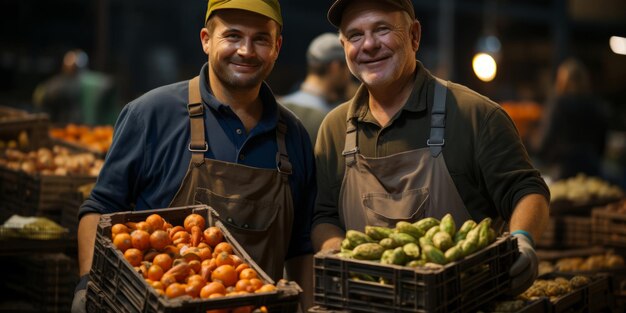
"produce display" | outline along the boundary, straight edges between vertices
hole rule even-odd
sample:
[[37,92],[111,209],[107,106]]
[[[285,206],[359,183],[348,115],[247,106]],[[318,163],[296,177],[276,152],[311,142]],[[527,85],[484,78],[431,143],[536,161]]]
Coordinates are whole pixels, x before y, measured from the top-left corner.
[[46,148],[39,148],[37,151],[25,152],[15,149],[6,149],[0,155],[0,165],[14,170],[22,171],[28,174],[34,174],[64,176],[79,175],[97,176],[102,168],[104,161],[95,157],[92,153],[72,153],[66,148],[55,145],[52,149]]
[[554,303],[558,298],[567,294],[581,287],[588,285],[591,281],[589,277],[583,276],[575,276],[570,279],[559,277],[549,280],[539,279],[534,282],[532,286],[519,296],[520,299],[525,300],[534,300],[543,297],[548,297]]
[[[522,311],[524,309],[528,306],[530,302],[523,300],[518,299],[514,300],[508,300],[500,301],[496,302],[489,306],[489,308],[486,312],[495,313],[502,313],[509,312],[513,313]],[[480,312],[484,312],[486,311],[477,311]]]
[[551,201],[566,200],[577,202],[587,202],[598,199],[615,199],[624,197],[624,192],[617,186],[612,185],[596,177],[589,177],[583,174],[578,174],[577,176],[564,180],[558,181],[550,185]]
[[451,215],[447,214],[440,221],[431,217],[412,223],[401,221],[397,223],[395,229],[376,226],[366,226],[365,233],[354,230],[348,230],[346,236],[341,245],[341,252],[337,254],[339,257],[373,261],[382,264],[392,264],[413,267],[423,266],[430,267],[438,267],[457,260],[480,250],[496,240],[496,233],[491,227],[491,218],[486,218],[478,224],[472,220],[465,221],[458,230]]
[[13,238],[22,238],[42,240],[48,240],[57,239],[67,234],[67,230],[50,219],[43,217],[24,217],[17,215],[12,215],[0,228],[0,239]]
[[[263,281],[255,269],[233,253],[233,247],[227,242],[218,227],[205,227],[205,220],[200,214],[189,214],[182,225],[173,226],[157,214],[152,214],[143,221],[135,223],[115,224],[111,229],[113,244],[123,253],[124,257],[159,295],[169,298],[187,297],[209,299],[221,297],[275,291],[277,286]],[[241,309],[252,310],[248,307]]]
[[604,208],[607,210],[613,212],[622,214],[626,214],[626,200],[623,200],[621,201],[609,204]]
[[30,144],[30,140],[27,132],[26,131],[22,131],[16,136],[18,137],[14,139],[2,140],[0,138],[0,149],[4,149],[8,148],[17,149],[17,148],[22,149],[26,149]]
[[50,131],[50,137],[67,141],[84,147],[96,152],[106,153],[111,145],[113,136],[113,126],[98,126],[92,127],[81,125],[69,124],[63,128],[52,128]]

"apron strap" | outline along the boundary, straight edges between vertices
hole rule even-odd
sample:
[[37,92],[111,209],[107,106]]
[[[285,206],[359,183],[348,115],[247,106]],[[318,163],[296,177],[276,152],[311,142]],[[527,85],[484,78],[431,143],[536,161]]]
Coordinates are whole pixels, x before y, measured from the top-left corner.
[[188,88],[188,109],[190,120],[190,135],[191,139],[188,148],[192,153],[192,161],[197,165],[202,164],[204,160],[204,154],[208,149],[208,145],[205,139],[204,118],[203,120],[204,112],[204,108],[201,99],[199,84],[199,77],[197,76],[190,80],[189,79]]
[[447,82],[436,78],[434,92],[434,97],[431,115],[430,137],[427,141],[427,145],[429,146],[431,154],[435,158],[439,156],[445,143],[444,134],[445,136],[445,120],[446,116],[445,109],[447,86]]
[[277,125],[276,139],[277,143],[278,150],[276,156],[276,164],[277,168],[280,173],[288,175],[292,174],[292,165],[289,160],[288,154],[285,141],[287,129],[287,126],[283,119],[282,113],[279,111],[279,119]]
[[344,158],[346,166],[351,166],[356,163],[356,155],[359,151],[357,144],[357,117],[351,117],[347,124],[345,145],[342,154]]

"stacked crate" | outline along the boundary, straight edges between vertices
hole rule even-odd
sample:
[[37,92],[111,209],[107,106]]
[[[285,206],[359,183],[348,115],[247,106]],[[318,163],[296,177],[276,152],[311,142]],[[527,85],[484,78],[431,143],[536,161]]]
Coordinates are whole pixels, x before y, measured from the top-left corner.
[[[141,221],[155,212],[174,225],[182,225],[185,217],[192,213],[200,214],[208,221],[212,220],[209,216],[212,210],[208,207],[203,205],[177,208],[109,214],[101,217],[97,232],[94,253],[94,257],[90,275],[91,282],[88,287],[87,304],[87,312],[121,312],[170,313],[179,312],[204,313],[208,310],[246,306],[250,305],[256,307],[266,306],[269,312],[296,312],[298,308],[298,298],[302,290],[295,282],[282,281],[278,283],[276,291],[207,299],[175,298],[170,300],[164,296],[159,296],[153,288],[146,283],[144,279],[124,258],[122,252],[115,247],[111,240],[111,228],[114,224]],[[234,239],[225,227],[218,221],[214,223],[222,232],[226,241],[230,243],[235,253],[253,268],[265,282],[273,282]]]

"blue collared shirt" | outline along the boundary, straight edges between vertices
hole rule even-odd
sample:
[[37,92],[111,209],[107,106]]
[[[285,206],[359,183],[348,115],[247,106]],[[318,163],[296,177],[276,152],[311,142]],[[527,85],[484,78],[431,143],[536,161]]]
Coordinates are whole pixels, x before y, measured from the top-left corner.
[[[148,210],[168,207],[175,195],[187,171],[192,156],[188,148],[190,137],[189,115],[187,110],[188,82],[184,81],[151,90],[125,106],[116,122],[113,140],[97,182],[91,194],[81,207],[79,216],[92,212],[104,214],[131,210],[131,204],[135,205],[134,210]],[[260,168],[276,168],[276,128],[280,111],[287,126],[286,145],[293,172],[289,179],[294,205],[294,222],[287,258],[313,252],[310,237],[312,214],[316,193],[314,157],[309,136],[299,120],[286,110],[280,109],[269,87],[264,83],[259,91],[264,108],[261,119],[256,126],[247,133],[243,124],[229,106],[220,103],[209,91],[206,63],[200,73],[201,95],[206,114],[214,115],[229,142],[219,143],[216,135],[208,132],[205,117],[205,137],[212,146],[219,145],[218,160]],[[217,159],[210,148],[205,154],[206,158]]]

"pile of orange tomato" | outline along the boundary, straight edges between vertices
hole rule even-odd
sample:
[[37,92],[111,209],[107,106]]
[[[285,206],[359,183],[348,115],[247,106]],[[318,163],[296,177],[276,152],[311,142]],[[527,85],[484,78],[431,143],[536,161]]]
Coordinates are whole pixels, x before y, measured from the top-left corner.
[[[213,226],[205,228],[205,218],[198,214],[190,214],[185,218],[183,226],[173,226],[157,214],[152,214],[143,221],[135,223],[115,224],[111,229],[113,244],[123,253],[124,257],[158,294],[170,298],[185,297],[209,299],[229,296],[272,291],[277,290],[275,285],[265,283],[253,268],[233,252],[233,247],[227,242],[219,228]],[[235,309],[231,312],[250,312],[253,308],[248,306]],[[206,312],[228,312],[228,310],[212,310]]]

